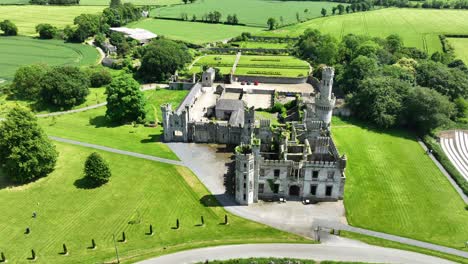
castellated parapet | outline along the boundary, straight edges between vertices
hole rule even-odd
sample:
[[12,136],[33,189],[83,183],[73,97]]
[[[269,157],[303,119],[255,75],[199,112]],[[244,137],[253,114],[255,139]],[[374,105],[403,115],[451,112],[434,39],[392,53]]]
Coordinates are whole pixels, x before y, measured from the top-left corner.
[[334,106],[335,108],[336,98],[332,92],[334,73],[334,69],[331,67],[324,67],[322,73],[322,79],[320,85],[320,91],[316,98],[315,105],[316,103],[316,113],[318,118],[322,121],[328,126],[331,122]]

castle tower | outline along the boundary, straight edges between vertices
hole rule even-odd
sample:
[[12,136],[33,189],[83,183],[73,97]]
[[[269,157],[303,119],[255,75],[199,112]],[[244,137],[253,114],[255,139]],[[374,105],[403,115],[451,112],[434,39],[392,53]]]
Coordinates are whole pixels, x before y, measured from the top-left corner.
[[318,118],[322,121],[328,126],[331,122],[332,115],[336,100],[335,96],[332,92],[333,84],[334,72],[334,68],[330,67],[325,67],[322,71],[322,79],[320,85],[320,92],[317,96],[315,104],[316,104],[316,113]]
[[241,142],[244,144],[250,144],[251,142],[255,127],[255,111],[254,107],[250,107],[252,108],[246,108],[244,111],[244,122]]
[[235,198],[238,203],[242,205],[248,205],[252,203],[257,202],[258,198],[258,194],[256,192],[256,185],[258,185],[258,180],[255,179],[255,176],[259,174],[255,172],[258,168],[255,163],[255,155],[252,151],[251,145],[242,145],[236,147],[235,165],[236,163],[235,175],[236,179],[235,184]]
[[188,122],[189,118],[188,113],[189,112],[187,108],[180,111],[173,111],[171,104],[165,104],[161,106],[161,110],[163,119],[162,122],[164,130],[164,142],[188,142]]

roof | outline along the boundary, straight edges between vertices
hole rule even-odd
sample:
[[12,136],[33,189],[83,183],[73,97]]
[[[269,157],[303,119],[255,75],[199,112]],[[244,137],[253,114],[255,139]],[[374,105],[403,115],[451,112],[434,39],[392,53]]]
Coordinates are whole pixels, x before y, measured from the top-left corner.
[[216,110],[234,111],[243,110],[245,107],[245,102],[241,100],[231,99],[219,99],[216,104]]
[[143,41],[152,39],[157,37],[157,35],[147,30],[138,28],[132,29],[133,28],[119,27],[113,27],[109,30],[122,33],[127,36],[131,38],[139,41]]

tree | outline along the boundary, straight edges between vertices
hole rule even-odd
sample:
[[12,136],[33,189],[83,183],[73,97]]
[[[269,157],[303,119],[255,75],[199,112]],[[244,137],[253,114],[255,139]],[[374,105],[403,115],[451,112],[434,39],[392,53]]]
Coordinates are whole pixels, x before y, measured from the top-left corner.
[[122,4],[121,0],[111,0],[109,6],[111,8],[117,8],[122,6]]
[[36,27],[36,32],[39,33],[39,38],[44,39],[51,39],[55,37],[58,31],[56,27],[55,27],[50,24],[45,24],[38,24]]
[[339,15],[342,15],[344,13],[345,7],[341,4],[340,3],[337,7]]
[[16,36],[18,33],[18,29],[16,25],[12,22],[9,20],[5,20],[2,22],[0,22],[0,30],[2,30],[3,31],[5,36]]
[[62,67],[53,67],[40,81],[40,85],[41,89],[40,93],[41,97],[40,98],[43,103],[59,107],[63,107],[68,108],[83,103],[86,97],[89,93],[89,77],[77,67],[69,66],[64,66]]
[[109,167],[107,163],[98,153],[94,152],[95,153],[90,154],[87,159],[85,163],[84,170],[85,179],[92,183],[96,185],[100,185],[108,182],[108,181],[111,176],[111,172]]
[[449,101],[447,97],[442,95],[436,91],[431,89],[420,87],[416,87],[410,91],[409,95],[405,103],[406,111],[407,124],[421,133],[426,133],[435,128],[448,123],[454,112],[454,105]]
[[142,55],[141,66],[139,69],[138,74],[146,80],[149,81],[165,81],[178,70],[183,69],[187,63],[191,61],[192,58],[185,45],[166,39],[158,39],[153,41],[142,49]]
[[327,14],[327,10],[324,8],[322,8],[321,10],[321,14],[324,18]]
[[12,108],[8,113],[5,120],[0,123],[0,165],[2,169],[10,180],[16,183],[26,183],[47,175],[53,171],[55,166],[58,155],[55,148],[46,135],[37,123],[37,118],[28,110],[22,107],[17,107]]
[[347,11],[345,12],[349,14],[351,10],[350,6],[348,4],[345,9]]
[[394,53],[400,51],[400,50],[403,46],[403,41],[399,35],[391,34],[393,35],[389,35],[386,39],[386,47],[389,52]]
[[146,116],[145,107],[145,102],[143,94],[140,89],[139,83],[133,79],[133,77],[129,75],[123,75],[113,80],[111,84],[107,86],[106,90],[107,100],[107,106],[106,117],[113,122],[118,123],[126,123],[134,121],[143,122]]
[[183,3],[186,4],[188,3],[188,0],[182,0]]
[[267,24],[269,28],[269,30],[274,30],[277,26],[277,22],[275,18],[270,17],[267,21]]
[[370,77],[373,77],[377,75],[379,69],[377,60],[374,58],[370,58],[363,56],[359,56],[351,62],[349,66],[346,67],[343,73],[343,76],[340,76],[340,86],[345,93],[355,92],[359,89],[361,81]]
[[335,15],[337,8],[335,5],[333,8],[332,6],[332,14]]
[[307,29],[304,33],[300,38],[297,44],[297,52],[300,57],[309,61],[315,64],[324,64],[333,65],[337,56],[337,47],[336,40],[329,35],[322,35],[318,30],[314,29]]
[[87,38],[97,34],[100,30],[101,23],[100,22],[100,16],[92,14],[82,14],[74,18],[74,25],[76,25],[75,29],[69,27],[64,30],[67,40],[72,41],[79,42],[83,42]]
[[91,87],[100,87],[105,86],[111,83],[112,81],[112,76],[109,71],[103,68],[101,68],[94,71],[90,74],[90,81]]
[[11,86],[12,91],[15,95],[20,98],[30,100],[37,100],[39,96],[40,90],[40,85],[38,81],[47,73],[48,69],[47,65],[36,64],[32,65],[21,66],[16,72]]

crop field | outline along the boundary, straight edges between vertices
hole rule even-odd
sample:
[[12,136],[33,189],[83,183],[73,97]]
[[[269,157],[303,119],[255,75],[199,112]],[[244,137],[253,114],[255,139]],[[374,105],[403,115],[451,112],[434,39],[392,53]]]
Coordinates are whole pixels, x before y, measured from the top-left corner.
[[60,28],[62,28],[68,25],[72,25],[75,17],[83,13],[87,13],[96,14],[102,11],[104,7],[100,6],[49,6],[27,5],[21,6],[0,6],[0,16],[1,20],[7,19],[10,20],[17,25],[20,35],[36,36],[35,28],[38,23],[49,23]]
[[59,40],[42,40],[25,37],[0,37],[0,79],[10,80],[12,79],[17,68],[22,65],[26,65],[38,63],[42,63],[50,65],[89,65],[94,64],[97,62],[99,55],[96,49],[90,46],[82,44],[77,44],[65,43]]
[[205,0],[198,1],[193,4],[185,5],[181,5],[159,8],[152,12],[152,16],[179,18],[183,12],[191,19],[194,14],[199,20],[204,15],[212,11],[219,11],[222,15],[221,20],[225,21],[228,15],[236,14],[240,23],[267,28],[267,20],[271,17],[275,18],[280,25],[286,25],[298,22],[297,15],[302,20],[320,17],[322,8],[326,8],[331,15],[331,8],[337,5],[336,3],[324,2],[298,1],[279,1],[257,0],[238,0],[234,1],[224,0]]
[[236,56],[234,55],[208,55],[201,57],[193,66],[190,71],[190,73],[195,73],[202,72],[202,70],[203,66],[214,67],[219,68],[222,74],[229,74],[235,61]]
[[273,31],[264,32],[262,35],[276,36],[298,36],[304,32],[307,28],[314,28],[319,30],[323,33],[328,33],[339,39],[343,36],[350,33],[367,35],[375,37],[386,37],[391,34],[397,34],[402,37],[406,46],[411,46],[426,50],[430,53],[443,50],[438,35],[443,34],[468,34],[468,11],[464,10],[403,9],[397,8],[387,8],[378,10],[338,16],[328,16],[324,18],[318,18],[307,22],[286,27]]
[[[185,168],[97,150],[108,163],[113,174],[108,184],[97,188],[90,188],[82,181],[85,158],[96,150],[60,143],[55,144],[60,154],[55,171],[47,177],[32,183],[18,187],[11,187],[5,181],[4,175],[0,171],[0,238],[0,247],[10,263],[27,263],[33,248],[37,255],[36,263],[110,263],[115,261],[114,234],[121,262],[129,263],[141,259],[185,249],[231,243],[283,242],[309,242],[302,238],[231,215],[217,205],[215,200],[192,172]],[[62,255],[64,242],[69,250],[68,256]],[[222,225],[226,213],[229,218],[229,225]],[[147,235],[151,223],[153,226],[154,236]],[[202,215],[205,220],[205,227],[198,226]],[[123,231],[126,236],[126,243],[119,242]],[[92,238],[96,243],[96,249],[90,249]],[[177,218],[180,222],[180,229],[174,229]],[[26,227],[30,227],[30,234],[25,234]],[[33,212],[37,212],[37,218],[31,218]]]
[[357,123],[334,119],[333,135],[340,153],[346,154],[348,158],[348,165],[346,171],[346,188],[344,201],[347,213],[347,220],[351,225],[438,244],[463,250],[468,250],[463,246],[468,236],[468,213],[462,200],[446,178],[426,154],[413,135],[399,130],[382,131],[362,126]]
[[[126,3],[132,3],[135,5],[165,5],[180,4],[183,2],[180,0],[124,0],[121,2]],[[108,6],[110,1],[111,0],[80,0],[80,5],[97,5]]]
[[292,56],[256,56],[242,55],[236,69],[236,75],[253,75],[279,77],[290,77],[307,76],[309,72],[309,66],[306,62]]
[[[129,125],[122,125],[118,126],[110,124],[105,117],[106,107],[102,107],[88,111],[60,116],[53,118],[40,118],[39,122],[48,135],[86,142],[154,156],[177,160],[176,156],[166,145],[161,142],[162,129],[161,125],[155,128]],[[145,95],[147,102],[147,117],[150,121],[156,114],[161,122],[160,105],[164,103],[172,103],[173,107],[177,107],[187,94],[184,90],[178,91],[161,89],[161,90],[146,91]]]
[[260,28],[241,26],[234,26],[219,24],[200,23],[168,20],[152,19],[150,18],[130,24],[129,27],[134,28],[142,28],[154,32],[154,33],[171,39],[184,41],[189,43],[200,44],[222,41],[228,39],[241,35],[241,33],[246,32],[257,33],[264,29]]
[[285,49],[289,47],[291,45],[288,43],[270,43],[266,42],[248,41],[244,41],[242,42],[233,42],[231,43],[237,45],[241,48],[261,49]]
[[468,38],[448,38],[448,41],[450,45],[454,48],[455,56],[460,59],[464,61],[467,65],[468,63]]

